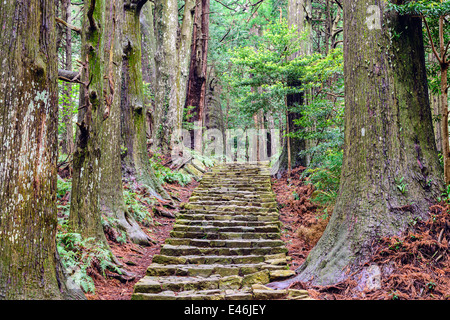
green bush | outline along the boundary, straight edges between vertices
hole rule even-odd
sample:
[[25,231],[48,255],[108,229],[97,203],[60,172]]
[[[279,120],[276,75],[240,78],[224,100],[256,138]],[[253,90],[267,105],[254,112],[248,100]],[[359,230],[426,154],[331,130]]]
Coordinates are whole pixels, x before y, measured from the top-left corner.
[[[128,209],[129,213],[131,213],[137,221],[142,223],[147,226],[152,225],[153,223],[153,218],[148,208],[154,205],[154,200],[147,197],[142,197],[134,192],[125,189],[123,193],[125,203]],[[147,203],[148,207],[144,204]]]
[[340,178],[343,155],[343,151],[341,150],[336,151],[332,150],[328,150],[318,166],[309,168],[304,171],[303,175],[309,177],[309,182],[313,184],[316,190],[313,195],[313,200],[321,204],[326,205],[332,204],[335,202],[339,189]]
[[150,164],[156,176],[160,181],[162,183],[179,183],[182,187],[190,183],[192,179],[192,176],[178,171],[172,171],[170,168],[163,166],[161,158],[159,154],[155,154],[150,160]]

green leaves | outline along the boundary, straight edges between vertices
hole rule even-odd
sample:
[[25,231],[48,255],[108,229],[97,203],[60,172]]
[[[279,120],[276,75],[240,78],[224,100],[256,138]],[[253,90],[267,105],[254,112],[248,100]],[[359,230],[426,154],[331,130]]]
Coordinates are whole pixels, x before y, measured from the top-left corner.
[[436,17],[448,15],[450,14],[450,1],[430,0],[417,0],[415,1],[407,1],[405,4],[399,5],[388,2],[388,9],[395,10],[401,15],[418,15],[428,17]]

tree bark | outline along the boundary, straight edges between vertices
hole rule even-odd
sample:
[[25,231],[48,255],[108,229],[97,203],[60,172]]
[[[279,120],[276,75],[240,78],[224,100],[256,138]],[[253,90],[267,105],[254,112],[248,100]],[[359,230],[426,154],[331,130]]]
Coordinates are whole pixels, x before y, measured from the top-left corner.
[[120,129],[121,121],[121,96],[122,74],[122,56],[123,52],[121,44],[124,9],[123,0],[109,0],[106,5],[105,12],[106,16],[105,21],[106,38],[104,50],[105,72],[104,92],[108,116],[103,123],[101,137],[101,150],[102,158],[100,166],[101,172],[101,187],[99,192],[100,196],[101,212],[115,219],[115,226],[126,233],[128,238],[133,242],[144,245],[149,245],[149,239],[128,211],[124,203],[123,192],[122,174],[119,174],[122,170],[120,147],[121,139],[121,133]]
[[123,47],[121,105],[122,164],[124,177],[132,183],[136,183],[146,188],[150,195],[160,198],[170,199],[170,197],[160,184],[154,174],[153,170],[150,166],[147,148],[146,127],[146,121],[147,107],[144,103],[141,54],[141,43],[140,22],[139,18],[142,7],[146,1],[128,1],[124,4]]
[[58,256],[55,239],[57,231],[56,186],[57,180],[57,156],[58,106],[55,7],[54,1],[39,0],[28,0],[16,1],[8,0],[1,3],[0,22],[2,29],[0,36],[0,122],[0,299],[68,299],[74,297],[68,288]]
[[449,130],[448,122],[449,118],[448,113],[448,70],[450,62],[447,60],[446,53],[446,46],[444,40],[444,16],[439,17],[439,43],[441,56],[440,58],[441,80],[441,108],[442,120],[441,126],[442,130],[441,134],[442,138],[442,152],[444,160],[444,180],[445,184],[450,184],[450,153]]
[[323,285],[336,283],[348,277],[348,272],[354,270],[370,257],[372,241],[379,237],[395,235],[407,228],[409,222],[418,217],[427,218],[429,205],[442,187],[441,173],[434,137],[428,95],[421,18],[399,15],[394,12],[385,12],[385,2],[380,2],[382,28],[370,30],[366,24],[366,11],[371,2],[346,0],[344,4],[344,48],[346,101],[345,116],[345,143],[340,190],[331,219],[322,237],[299,269],[297,279]]
[[[63,113],[63,122],[65,126],[65,133],[62,140],[62,153],[70,155],[74,152],[74,140],[73,117],[73,102],[71,94],[72,92],[72,83],[67,82],[63,84],[63,107],[62,105]],[[66,42],[65,49],[65,57],[64,66],[65,70],[72,71],[72,30],[69,28],[65,28],[65,38]],[[62,4],[62,8],[63,16],[65,21],[70,24],[71,20],[71,13],[70,0],[63,0]]]
[[157,0],[155,3],[155,19],[156,41],[157,52],[155,56],[156,74],[155,111],[153,115],[154,119],[153,146],[154,150],[158,149],[163,154],[170,154],[170,146],[176,114],[170,113],[171,108],[177,105],[177,83],[176,79],[177,73],[177,34],[178,24],[177,1],[173,0]]
[[210,0],[197,0],[195,7],[191,54],[189,73],[189,78],[187,88],[185,106],[190,106],[195,107],[188,111],[189,118],[189,122],[197,124],[195,133],[192,137],[192,141],[191,146],[196,146],[196,149],[201,150],[201,140],[204,114],[205,112],[205,104],[207,77],[207,61],[208,49],[209,27],[209,22]]
[[86,0],[84,4],[84,15],[81,39],[82,43],[81,56],[84,64],[81,79],[84,84],[80,86],[80,99],[77,126],[76,148],[73,158],[73,172],[69,222],[72,232],[80,233],[85,238],[93,237],[107,248],[108,244],[102,226],[99,200],[100,184],[101,142],[101,134],[105,109],[104,78],[104,60],[103,49],[105,45],[105,0]]

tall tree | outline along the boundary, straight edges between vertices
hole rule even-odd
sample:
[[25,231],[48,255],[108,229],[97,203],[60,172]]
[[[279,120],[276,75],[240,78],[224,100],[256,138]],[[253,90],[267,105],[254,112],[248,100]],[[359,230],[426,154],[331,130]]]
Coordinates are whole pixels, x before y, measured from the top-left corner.
[[104,71],[105,67],[103,62],[105,42],[105,0],[89,0],[84,2],[83,23],[81,37],[82,44],[81,57],[83,64],[81,79],[83,83],[80,87],[80,105],[78,113],[76,147],[73,158],[73,174],[69,221],[72,231],[79,233],[85,238],[92,237],[107,247],[106,238],[102,227],[99,201],[100,179],[101,145],[101,133],[104,117],[108,116],[105,109],[104,78]]
[[[63,85],[63,89],[62,93],[63,97],[63,102],[62,106],[63,114],[62,116],[65,129],[64,135],[62,139],[62,152],[71,155],[74,151],[74,141],[73,118],[73,111],[72,88],[73,84],[69,82],[65,82]],[[64,30],[65,38],[65,44],[64,69],[68,71],[72,71],[72,29],[66,26]],[[62,0],[62,15],[64,20],[67,24],[71,24],[71,5],[70,0]]]
[[303,264],[298,270],[297,280],[310,281],[319,284],[331,284],[342,280],[370,255],[372,242],[378,237],[394,235],[406,229],[409,222],[419,217],[426,218],[430,203],[442,186],[442,174],[435,145],[428,94],[421,19],[413,16],[400,16],[391,10],[385,10],[386,2],[380,2],[375,11],[379,14],[380,23],[374,27],[368,22],[367,9],[373,2],[345,0],[344,5],[344,35],[345,113],[345,144],[340,189],[331,219],[324,233]]
[[193,139],[197,148],[201,148],[200,144],[201,140],[203,123],[205,111],[205,101],[207,86],[207,65],[209,30],[210,0],[197,0],[195,6],[193,33],[189,73],[189,77],[186,95],[185,106],[195,107],[188,110],[189,122],[193,123],[197,122],[196,135]]
[[8,0],[1,3],[0,22],[2,29],[0,36],[0,65],[1,69],[0,100],[0,299],[63,299],[70,298],[71,294],[66,287],[65,280],[57,254],[55,238],[57,230],[56,190],[57,132],[58,125],[57,66],[55,30],[55,1],[39,0],[28,0],[16,1]]
[[149,193],[154,196],[169,199],[170,197],[167,193],[161,186],[154,174],[153,170],[150,166],[147,148],[146,126],[147,107],[144,102],[142,71],[141,48],[140,15],[141,10],[147,0],[135,1],[137,0],[125,0],[124,5],[125,13],[124,13],[123,36],[122,84],[121,93],[121,126],[123,157],[123,173],[128,180],[137,182],[146,188]]
[[101,135],[101,160],[100,165],[101,173],[100,188],[99,192],[100,196],[101,212],[111,217],[115,218],[115,226],[124,231],[129,239],[136,243],[145,245],[149,244],[148,238],[139,226],[133,217],[126,208],[123,196],[123,186],[121,173],[122,167],[120,142],[121,144],[121,98],[122,76],[122,57],[123,53],[121,40],[122,38],[122,30],[124,19],[124,9],[123,0],[110,0],[106,2],[105,15],[105,31],[106,29],[104,52],[105,73],[104,80],[104,90],[107,116],[104,120]]
[[[177,1],[173,0],[159,0],[155,2],[155,22],[156,44],[155,64],[156,68],[155,99],[155,107],[153,115],[154,122],[152,135],[153,139],[153,149],[158,149],[164,154],[168,154],[174,148],[173,144],[180,140],[178,134],[181,130],[183,113],[190,52],[190,46],[192,37],[193,15],[194,0],[185,0],[183,19],[180,29],[178,23],[178,8]],[[177,36],[178,30],[180,30],[180,38]]]

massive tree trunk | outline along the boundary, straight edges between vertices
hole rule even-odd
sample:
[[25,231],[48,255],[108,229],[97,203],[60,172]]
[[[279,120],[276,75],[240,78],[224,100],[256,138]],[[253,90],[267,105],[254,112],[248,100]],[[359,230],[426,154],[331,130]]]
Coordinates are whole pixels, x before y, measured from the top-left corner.
[[442,186],[441,173],[434,137],[428,95],[421,18],[397,15],[393,12],[385,12],[385,3],[380,1],[381,24],[379,29],[369,29],[366,23],[367,8],[373,2],[345,0],[344,5],[344,44],[346,103],[345,112],[345,147],[339,195],[330,221],[323,235],[304,263],[298,270],[297,280],[308,281],[318,284],[333,284],[348,277],[348,272],[370,257],[372,241],[378,237],[398,234],[407,228],[409,222],[418,217],[427,218],[428,207]]
[[[141,53],[142,72],[145,89],[148,93],[144,95],[144,103],[146,106],[147,114],[146,112],[147,122],[146,135],[150,138],[152,137],[153,127],[153,117],[155,104],[154,101],[156,77],[155,55],[156,49],[156,44],[153,13],[154,7],[154,3],[148,1],[142,7],[140,16],[141,38],[141,47],[142,55]],[[151,141],[153,145],[153,140],[151,140]]]
[[[63,122],[65,126],[65,130],[64,135],[62,139],[62,153],[70,155],[74,152],[73,119],[73,102],[71,94],[72,92],[72,83],[68,82],[64,82],[63,87],[63,104],[62,108],[63,112]],[[64,69],[68,71],[72,71],[72,31],[69,27],[64,27],[65,39],[65,52]],[[71,7],[70,0],[62,0],[62,8],[63,18],[69,25],[71,22]]]
[[173,0],[157,0],[155,3],[155,21],[156,43],[157,50],[155,56],[156,73],[155,96],[155,111],[153,115],[154,119],[153,146],[154,149],[158,148],[161,153],[166,154],[170,153],[170,147],[171,135],[173,131],[172,125],[175,114],[170,114],[169,110],[176,104],[177,96],[176,78],[177,74],[177,51],[176,47],[177,39],[178,18],[177,9],[177,1]]
[[80,233],[84,238],[93,237],[99,242],[107,246],[106,238],[102,227],[99,200],[101,151],[101,133],[105,112],[104,75],[104,68],[103,49],[105,45],[105,0],[89,0],[84,2],[84,15],[81,39],[82,39],[81,58],[84,64],[81,79],[84,84],[80,86],[80,105],[78,113],[76,147],[73,158],[73,173],[69,224],[73,232]]
[[55,9],[53,1],[40,0],[12,1],[2,1],[0,13],[0,24],[2,28],[0,35],[0,117],[0,299],[66,299],[71,297],[66,285],[61,265],[58,258],[55,238],[57,230],[56,187],[57,171],[56,167],[57,157],[58,104],[57,89],[57,64],[55,30]]
[[144,186],[151,195],[156,197],[169,199],[170,197],[157,180],[151,167],[147,149],[146,127],[146,121],[147,107],[144,103],[141,54],[141,45],[140,22],[139,18],[142,7],[146,1],[132,1],[126,0],[124,7],[125,9],[123,31],[123,47],[122,76],[121,101],[121,121],[123,174],[131,183],[136,182],[140,185]]
[[195,7],[192,43],[189,76],[187,88],[185,106],[195,107],[188,111],[189,118],[188,122],[197,123],[195,135],[192,135],[192,141],[191,146],[195,146],[196,150],[201,150],[201,142],[203,122],[205,110],[205,104],[207,77],[207,61],[208,49],[209,27],[209,22],[210,0],[197,0]]
[[169,154],[180,139],[179,133],[181,132],[187,79],[189,70],[190,48],[192,36],[193,16],[194,0],[185,0],[183,19],[180,29],[180,38],[177,37],[178,27],[177,1],[171,0],[159,0],[155,2],[155,15],[156,49],[155,59],[156,73],[155,96],[155,107],[153,115],[153,149],[158,150],[163,154]]
[[136,243],[145,245],[149,244],[148,238],[133,218],[129,213],[125,205],[123,195],[123,185],[121,172],[122,168],[120,151],[121,133],[120,129],[121,103],[122,63],[122,54],[123,52],[121,44],[123,19],[124,13],[123,4],[123,0],[111,0],[106,3],[105,14],[106,12],[105,25],[106,36],[104,50],[105,71],[104,89],[106,105],[108,116],[103,123],[101,137],[101,187],[99,191],[100,195],[101,211],[107,215],[116,219],[116,227],[126,232],[128,238],[132,241]]

